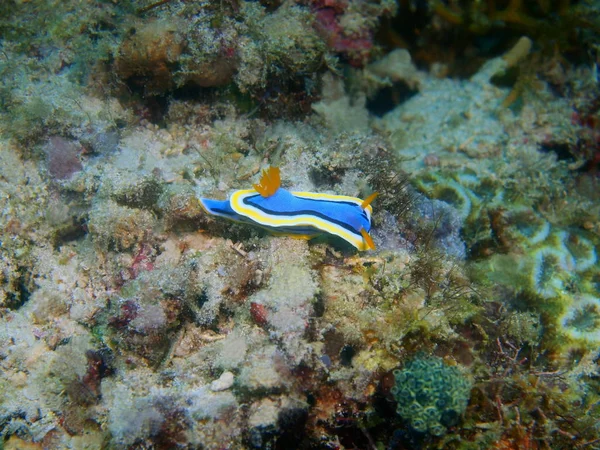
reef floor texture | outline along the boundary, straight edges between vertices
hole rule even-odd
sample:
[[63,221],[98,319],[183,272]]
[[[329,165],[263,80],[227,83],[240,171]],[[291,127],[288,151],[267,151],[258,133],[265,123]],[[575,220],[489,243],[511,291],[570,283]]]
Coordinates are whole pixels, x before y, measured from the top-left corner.
[[548,1],[236,0],[211,1],[7,0],[0,7],[0,449],[249,449],[398,450],[425,449],[600,449],[600,43],[600,3],[592,1]]

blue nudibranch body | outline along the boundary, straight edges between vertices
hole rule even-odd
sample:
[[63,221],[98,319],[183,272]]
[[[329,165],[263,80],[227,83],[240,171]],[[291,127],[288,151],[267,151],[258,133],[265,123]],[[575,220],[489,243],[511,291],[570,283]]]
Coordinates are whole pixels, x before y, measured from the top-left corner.
[[347,241],[359,250],[375,249],[374,244],[370,236],[372,208],[370,204],[377,194],[373,194],[364,200],[355,197],[304,192],[291,192],[280,187],[280,179],[279,168],[270,167],[263,171],[260,183],[254,185],[254,189],[240,190],[233,192],[228,199],[223,201],[201,198],[200,202],[206,212],[233,220],[258,225],[280,234],[309,239],[325,233],[335,235]]

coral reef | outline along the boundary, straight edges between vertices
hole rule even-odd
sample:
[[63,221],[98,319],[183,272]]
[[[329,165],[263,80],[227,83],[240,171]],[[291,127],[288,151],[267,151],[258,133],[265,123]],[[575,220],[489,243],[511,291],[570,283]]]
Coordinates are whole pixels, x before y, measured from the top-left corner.
[[[599,442],[600,240],[598,162],[597,20],[589,3],[508,2],[272,1],[200,1],[82,2],[29,0],[0,3],[0,254],[0,448],[223,449],[418,449],[592,448]],[[284,189],[365,198],[378,191],[371,222],[375,250],[361,252],[329,235],[306,241],[206,215],[198,198],[225,199],[235,189],[250,189],[266,166],[279,166]]]

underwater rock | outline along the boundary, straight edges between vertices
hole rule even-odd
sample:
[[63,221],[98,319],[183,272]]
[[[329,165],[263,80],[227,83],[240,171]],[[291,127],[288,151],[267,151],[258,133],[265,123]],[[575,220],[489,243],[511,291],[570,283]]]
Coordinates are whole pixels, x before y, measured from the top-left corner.
[[304,427],[308,416],[307,405],[295,399],[284,397],[264,398],[252,404],[249,409],[247,440],[250,448],[262,449],[269,448],[276,443],[281,445],[285,448],[294,448],[305,433]]
[[317,114],[328,129],[335,135],[351,130],[356,133],[366,133],[368,129],[368,125],[369,113],[366,107],[366,98],[362,93],[352,98],[344,94],[343,82],[334,78],[330,73],[323,76],[323,97],[321,101],[313,103],[311,107]]
[[209,386],[203,386],[198,388],[192,389],[186,394],[185,402],[187,406],[187,411],[190,416],[196,420],[200,421],[210,419],[219,419],[227,415],[238,408],[240,408],[235,396],[230,390],[216,391],[212,390]]
[[106,129],[90,129],[85,131],[80,138],[80,140],[84,146],[87,153],[106,156],[117,150],[120,138],[120,134],[118,130],[113,128],[108,128]]
[[275,393],[283,391],[289,380],[285,378],[286,367],[284,360],[284,355],[279,351],[275,345],[269,345],[261,349],[252,353],[252,358],[249,358],[242,367],[239,375],[237,379],[237,384],[240,390],[255,395],[263,395],[266,393]]
[[214,360],[214,366],[218,368],[225,369],[225,371],[236,369],[242,365],[248,354],[248,349],[249,345],[247,337],[236,330],[234,330],[225,337],[218,345],[218,353]]
[[383,58],[376,61],[367,66],[365,70],[373,76],[380,78],[377,80],[381,85],[385,85],[391,82],[403,81],[411,90],[417,90],[420,84],[421,76],[418,72],[416,67],[413,63],[409,52],[405,49],[396,49],[389,53]]
[[148,94],[164,92],[172,89],[175,85],[172,72],[184,48],[184,38],[181,34],[176,22],[153,20],[143,24],[139,24],[132,35],[126,38],[121,44],[115,62],[116,74],[122,79],[142,87]]
[[122,351],[130,352],[131,356],[135,355],[143,358],[153,365],[160,362],[169,348],[174,332],[179,326],[178,318],[181,311],[181,305],[178,301],[170,299],[161,299],[156,293],[142,292],[141,295],[149,297],[124,299],[116,303],[115,308],[109,312],[106,334],[111,335],[113,340],[118,343]]
[[[202,42],[213,37],[208,33],[196,33],[194,28],[182,21],[172,18],[168,20],[153,20],[139,24],[134,34],[130,35],[121,43],[115,63],[116,73],[123,80],[143,89],[146,94],[160,94],[189,83],[204,87],[221,86],[230,83],[237,69],[237,61],[234,48],[227,52],[220,52],[213,42]],[[201,22],[198,27],[208,26]]]
[[162,180],[153,175],[144,175],[128,171],[120,171],[113,174],[110,178],[106,177],[105,182],[106,186],[103,186],[103,191],[110,193],[111,198],[120,205],[132,208],[146,209],[151,210],[156,207],[157,201],[163,190],[163,185]]
[[112,435],[112,445],[116,448],[127,448],[135,443],[157,438],[167,419],[166,415],[162,411],[167,403],[173,405],[173,399],[162,398],[159,392],[145,395],[132,389],[132,387],[123,383],[109,383],[105,390],[110,407],[107,426]]
[[168,229],[189,224],[193,229],[197,227],[196,223],[200,217],[204,214],[200,201],[192,186],[181,184],[171,184],[166,186],[158,201],[157,206],[165,218],[166,225]]
[[83,166],[80,159],[82,149],[80,145],[74,141],[58,136],[51,136],[43,149],[46,155],[47,161],[48,172],[54,179],[63,180],[68,179],[74,174],[82,170]]
[[91,210],[88,225],[90,233],[94,241],[104,248],[113,247],[120,250],[126,250],[131,248],[136,244],[140,243],[148,239],[156,222],[154,216],[148,211],[119,205],[119,204],[111,200],[100,202]]
[[416,229],[427,225],[434,227],[431,234],[431,244],[444,253],[450,256],[460,259],[464,259],[466,255],[466,247],[461,235],[461,231],[464,224],[464,220],[463,213],[444,200],[428,200],[425,196],[415,195],[414,208],[418,215],[417,223]]
[[290,238],[276,238],[271,240],[270,251],[265,265],[270,274],[266,288],[260,290],[250,297],[248,304],[252,317],[270,328],[271,335],[279,341],[286,353],[287,357],[296,362],[301,361],[306,350],[303,340],[310,318],[313,313],[313,301],[319,290],[314,273],[310,267],[307,241]]
[[226,390],[232,387],[234,383],[234,373],[227,371],[223,372],[219,378],[211,383],[210,388],[213,392],[218,392]]

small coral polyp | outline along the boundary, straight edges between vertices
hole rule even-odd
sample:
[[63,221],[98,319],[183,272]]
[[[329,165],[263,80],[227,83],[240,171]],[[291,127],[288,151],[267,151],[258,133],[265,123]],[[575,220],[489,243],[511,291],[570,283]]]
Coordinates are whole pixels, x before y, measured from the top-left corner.
[[481,180],[477,179],[477,183],[472,185],[470,183],[465,185],[471,190],[472,194],[477,200],[478,204],[487,205],[493,205],[502,204],[504,197],[504,192],[499,184],[498,180],[490,178],[485,178]]
[[574,267],[575,271],[580,272],[589,269],[597,263],[597,255],[595,247],[591,241],[576,233],[560,232],[559,237],[565,247],[573,257]]
[[555,297],[561,294],[563,290],[565,281],[572,266],[569,262],[570,256],[565,250],[548,246],[544,246],[534,251],[532,255],[533,259],[533,265],[531,273],[531,289],[543,298],[550,298]]
[[473,194],[459,183],[451,179],[447,179],[440,175],[436,174],[428,174],[418,180],[416,185],[418,189],[430,198],[443,201],[449,204],[455,208],[462,219],[466,219],[470,215],[472,208],[472,200]]
[[600,342],[600,298],[587,294],[583,294],[574,298],[573,302],[567,309],[560,319],[560,323],[564,332],[573,339],[580,339],[596,343]]
[[600,298],[600,267],[596,266],[595,265],[595,269],[586,272],[581,275],[581,281],[580,283],[582,292],[586,292],[596,296]]
[[527,244],[531,245],[541,243],[549,236],[551,227],[548,221],[528,208],[520,208],[509,212],[507,215],[508,227],[508,231],[513,238],[517,241],[521,240],[525,240]]
[[453,206],[458,212],[461,218],[466,219],[471,212],[472,206],[471,200],[465,188],[464,188],[458,183],[451,180],[444,185],[436,186],[432,193],[433,198],[443,201]]

